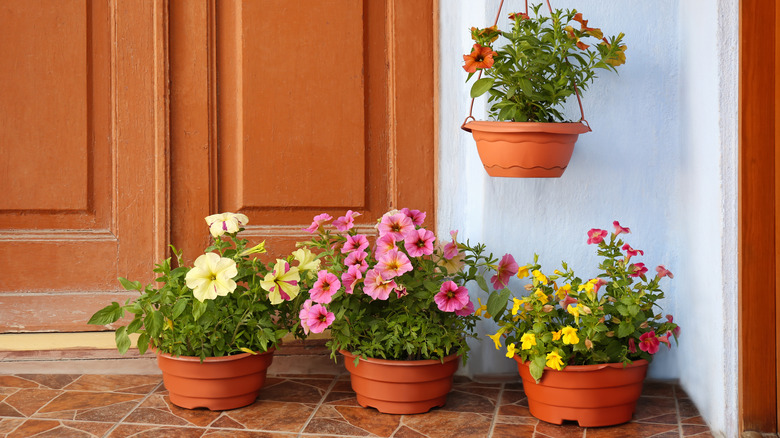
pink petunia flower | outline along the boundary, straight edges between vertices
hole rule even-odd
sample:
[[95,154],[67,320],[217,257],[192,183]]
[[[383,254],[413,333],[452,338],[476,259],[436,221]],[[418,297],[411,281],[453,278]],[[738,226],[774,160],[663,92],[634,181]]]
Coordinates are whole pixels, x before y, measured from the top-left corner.
[[399,241],[403,240],[406,234],[414,229],[414,223],[408,216],[400,212],[395,214],[383,216],[378,226],[379,236],[381,237],[391,233],[395,241]]
[[424,255],[429,255],[433,253],[433,243],[435,240],[435,236],[433,232],[423,228],[413,230],[406,234],[404,241],[404,245],[409,255],[413,257],[420,257]]
[[310,328],[307,322],[308,320],[308,315],[311,307],[313,303],[311,299],[307,299],[304,303],[299,313],[299,317],[304,333],[308,335],[310,331]]
[[624,244],[622,248],[627,254],[629,258],[632,257],[639,255],[644,255],[644,252],[641,250],[637,250],[633,249],[628,243]]
[[559,300],[559,304],[562,309],[567,309],[570,304],[575,304],[579,301],[576,299],[572,297],[568,294],[566,294],[564,298],[565,299]]
[[[680,336],[681,328],[678,326],[671,331],[676,338]],[[667,314],[666,317],[669,323],[674,323],[673,320],[673,316],[669,314]]]
[[360,270],[361,273],[365,273],[368,268],[368,264],[366,261],[367,253],[363,251],[353,251],[345,258],[344,264],[349,267],[353,266],[357,266]]
[[666,276],[670,278],[674,278],[674,277],[671,271],[667,270],[663,265],[660,265],[656,267],[657,274],[657,278],[662,278]]
[[348,210],[345,216],[340,217],[333,222],[333,226],[338,230],[344,232],[350,230],[354,225],[354,218],[361,215],[361,213],[355,212]]
[[659,349],[660,343],[654,331],[650,331],[640,336],[640,341],[639,348],[643,351],[647,352],[651,355],[656,353]]
[[644,263],[634,263],[631,268],[632,272],[629,276],[636,277],[640,277],[644,275],[648,270],[645,266]]
[[346,241],[341,249],[341,253],[345,254],[354,251],[363,251],[370,245],[366,236],[361,234],[357,234],[355,235],[347,235]]
[[637,351],[634,338],[629,338],[628,345],[629,352],[633,354],[637,352]]
[[491,279],[494,289],[500,289],[508,285],[509,279],[512,276],[517,274],[519,267],[512,255],[507,253],[502,258],[497,268],[496,273]]
[[458,310],[455,311],[455,314],[459,316],[468,316],[474,313],[475,309],[473,302],[469,299],[468,303],[462,308]]
[[452,236],[452,241],[443,246],[443,255],[445,259],[450,260],[457,256],[460,252],[457,244],[457,236],[458,232],[459,231],[455,230],[450,232],[451,238]]
[[333,295],[338,291],[341,286],[341,283],[336,275],[324,270],[320,270],[318,273],[318,279],[313,285],[310,291],[311,299],[315,302],[322,304],[330,303]]
[[363,274],[359,266],[350,266],[347,271],[343,273],[341,277],[341,281],[345,288],[345,293],[352,294],[357,283],[363,278]]
[[426,218],[426,213],[418,210],[411,210],[407,208],[402,208],[400,211],[412,220],[413,224],[416,226],[421,226]]
[[375,251],[374,256],[378,259],[391,250],[395,249],[397,248],[393,234],[386,234],[376,240]]
[[332,219],[331,215],[324,213],[314,217],[312,224],[307,228],[302,229],[310,233],[315,233],[323,223],[328,221]]
[[461,309],[469,303],[468,289],[462,286],[459,287],[457,284],[452,281],[445,281],[440,288],[440,292],[435,295],[434,299],[439,309],[445,312],[454,312]]
[[597,244],[602,242],[608,233],[606,230],[594,229],[588,230],[588,237],[587,244]]
[[628,227],[624,227],[620,226],[619,222],[614,220],[613,225],[615,228],[615,236],[619,235],[622,233],[630,233],[630,229]]
[[376,270],[382,274],[382,276],[388,279],[401,275],[412,270],[413,268],[409,258],[402,252],[398,248],[394,248],[380,257],[375,267]]
[[387,300],[390,294],[397,285],[393,280],[384,278],[382,273],[375,269],[371,269],[366,273],[365,284],[362,291],[376,300]]
[[335,315],[327,310],[325,307],[319,304],[315,304],[310,307],[307,316],[306,323],[312,333],[322,333],[335,319]]

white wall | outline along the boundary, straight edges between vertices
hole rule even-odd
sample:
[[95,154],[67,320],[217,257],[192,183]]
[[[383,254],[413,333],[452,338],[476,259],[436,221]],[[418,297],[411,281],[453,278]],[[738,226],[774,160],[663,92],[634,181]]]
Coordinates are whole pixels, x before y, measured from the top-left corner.
[[[633,229],[627,240],[633,247],[646,251],[642,260],[651,268],[663,263],[676,277],[662,284],[667,296],[663,306],[683,328],[680,347],[658,353],[650,369],[650,377],[679,379],[714,430],[732,436],[736,434],[736,351],[735,346],[736,242],[736,65],[737,0],[574,1],[552,0],[553,8],[578,8],[591,27],[600,27],[608,35],[626,32],[627,61],[617,75],[604,71],[583,97],[584,113],[594,132],[581,135],[568,168],[560,179],[489,178],[482,167],[472,137],[459,129],[468,111],[468,91],[461,57],[472,47],[468,28],[493,24],[498,1],[483,0],[463,2],[440,1],[440,125],[438,230],[459,229],[461,238],[484,242],[498,257],[510,251],[521,265],[531,261],[534,253],[539,253],[541,262],[550,272],[564,260],[582,277],[594,276],[597,263],[593,246],[585,245],[589,228],[611,229],[613,219]],[[473,344],[472,356],[464,372],[469,374],[510,373],[517,369],[484,335],[494,332],[490,323],[480,327],[482,342]],[[524,0],[505,0],[502,21],[509,12],[523,10]],[[475,102],[475,117],[484,120],[486,105],[484,98]],[[480,296],[474,287],[472,298]]]

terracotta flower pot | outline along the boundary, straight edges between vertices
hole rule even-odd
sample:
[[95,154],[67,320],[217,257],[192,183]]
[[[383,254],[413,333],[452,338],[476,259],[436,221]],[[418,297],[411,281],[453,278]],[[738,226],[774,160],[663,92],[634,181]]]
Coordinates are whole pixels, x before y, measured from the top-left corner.
[[247,353],[230,356],[207,358],[201,363],[199,357],[180,356],[158,353],[158,365],[162,372],[164,384],[169,393],[170,399],[173,404],[187,409],[204,408],[211,410],[225,410],[239,408],[253,403],[265,381],[267,370],[273,359],[273,349],[267,352],[254,355]]
[[360,359],[356,367],[354,363],[355,356],[344,350],[339,351],[345,357],[345,367],[351,374],[351,385],[357,396],[358,403],[364,407],[372,407],[383,413],[392,414],[411,414],[424,413],[435,407],[445,406],[447,395],[452,387],[453,376],[458,367],[459,355],[451,355],[444,358],[444,362],[437,360],[403,361],[376,359]]
[[495,177],[548,178],[561,176],[566,169],[573,152],[574,146],[579,134],[587,132],[591,129],[583,123],[551,123],[472,121],[463,126],[464,130],[471,132],[476,142],[479,155],[488,174]]
[[637,401],[640,396],[648,365],[647,360],[638,360],[625,367],[621,363],[575,366],[568,366],[559,371],[546,367],[539,384],[531,375],[528,362],[523,362],[519,357],[515,356],[529,406],[530,413],[535,417],[549,423],[560,424],[565,420],[577,421],[581,427],[597,427],[615,425],[630,421],[635,411]]

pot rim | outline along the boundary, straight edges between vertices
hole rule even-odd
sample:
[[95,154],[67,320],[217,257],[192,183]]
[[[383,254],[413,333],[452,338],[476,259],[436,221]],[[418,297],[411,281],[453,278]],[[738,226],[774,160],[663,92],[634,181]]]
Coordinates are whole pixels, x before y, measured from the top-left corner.
[[[646,366],[650,363],[645,359],[632,360],[632,363],[624,366],[622,362],[585,365],[569,365],[561,370],[555,370],[549,367],[545,366],[544,371],[569,372],[586,372],[599,370],[608,368],[621,369],[626,369]],[[512,358],[521,365],[526,366],[531,361],[524,361],[518,356],[516,355]]]
[[[250,356],[257,356],[272,353],[276,350],[272,347],[265,352],[256,352],[256,354],[242,353],[234,355],[214,357],[207,357],[203,359],[203,363],[212,363],[225,362],[237,360]],[[168,353],[162,353],[156,350],[154,351],[157,356],[173,360],[187,362],[202,362],[199,356],[175,356]]]
[[511,133],[514,132],[542,132],[556,134],[582,134],[590,131],[590,128],[585,123],[579,122],[519,122],[497,121],[470,121],[462,126],[462,129],[468,132],[474,131]]
[[[388,366],[400,366],[404,367],[415,366],[426,366],[447,363],[456,360],[460,357],[460,354],[457,353],[446,356],[442,361],[434,359],[422,360],[394,360],[375,358],[365,358],[359,357],[360,361]],[[338,352],[353,361],[356,356],[350,352],[342,349]]]

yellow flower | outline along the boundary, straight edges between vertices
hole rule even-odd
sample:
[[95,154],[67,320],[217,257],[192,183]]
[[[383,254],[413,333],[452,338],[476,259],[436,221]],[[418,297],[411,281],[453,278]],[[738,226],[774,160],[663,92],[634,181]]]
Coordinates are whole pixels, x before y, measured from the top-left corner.
[[546,366],[556,370],[561,370],[563,366],[562,357],[555,351],[551,351],[553,352],[548,353],[546,357],[547,361],[546,362]]
[[480,298],[478,298],[479,307],[475,310],[475,315],[477,316],[481,316],[484,314],[485,319],[486,318],[491,318],[491,315],[488,314],[486,305],[483,305]]
[[537,270],[532,271],[532,272],[534,279],[538,281],[540,283],[546,285],[548,284],[548,279],[541,271]]
[[507,351],[506,356],[508,358],[512,358],[515,354],[517,350],[516,351],[516,346],[514,342],[507,347]]
[[596,284],[598,281],[598,279],[591,279],[586,283],[582,285],[579,286],[578,291],[579,292],[583,291],[583,289],[591,300],[595,300],[595,293],[594,289]]
[[501,347],[500,339],[506,328],[502,327],[498,332],[493,335],[486,335],[494,341],[495,346],[498,351]]
[[521,279],[527,277],[529,274],[529,266],[527,265],[519,268],[517,275],[517,277]]
[[564,284],[562,287],[557,289],[556,294],[557,298],[561,300],[565,298],[565,296],[571,292],[571,284]]
[[237,214],[228,212],[207,216],[205,219],[209,227],[210,232],[213,237],[216,238],[226,233],[231,234],[237,233],[241,227],[245,226],[248,222],[248,217],[243,214]]
[[549,300],[549,297],[540,289],[536,289],[534,296],[536,296],[542,304],[546,304]]
[[290,267],[286,261],[278,258],[273,271],[268,273],[260,283],[261,287],[269,292],[268,296],[272,305],[276,305],[286,300],[288,301],[293,299],[298,295],[300,288],[298,284],[300,277],[298,267]]
[[262,241],[262,242],[255,246],[251,248],[246,249],[239,254],[241,257],[252,254],[260,253],[264,253],[266,252],[265,247],[265,241]]
[[561,330],[557,330],[559,331],[552,332],[552,337],[553,341],[557,341],[561,338],[562,334],[562,332]]
[[572,327],[568,326],[561,329],[564,344],[569,344],[573,345],[578,343],[579,339],[577,336],[577,329]]
[[567,308],[567,312],[573,315],[576,323],[579,324],[579,317],[580,311],[579,313],[579,308],[571,304],[569,304]]
[[233,279],[238,273],[235,261],[231,259],[222,257],[215,253],[211,252],[202,255],[197,258],[194,263],[194,267],[186,274],[185,280],[187,287],[193,290],[193,296],[201,302],[207,299],[213,300],[218,296],[225,296],[232,292],[236,289],[237,285]]
[[520,300],[522,299],[513,298],[513,303],[512,312],[511,310],[512,315],[516,315],[523,305],[524,301],[524,299]]
[[521,337],[522,347],[521,345],[522,350],[527,350],[531,348],[533,346],[537,345],[535,337],[535,334],[531,333],[526,333]]
[[320,266],[320,261],[315,254],[314,254],[307,248],[301,248],[292,253],[296,261],[298,261],[298,265],[297,267],[299,271],[317,271]]

